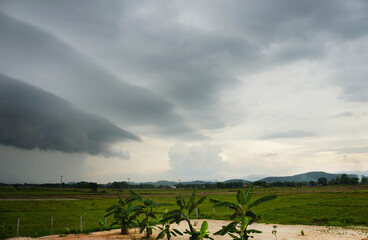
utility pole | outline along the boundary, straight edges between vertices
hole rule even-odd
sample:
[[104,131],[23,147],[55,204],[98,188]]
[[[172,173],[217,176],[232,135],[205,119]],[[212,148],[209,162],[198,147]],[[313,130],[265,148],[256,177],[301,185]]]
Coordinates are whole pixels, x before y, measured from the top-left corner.
[[181,182],[180,178],[179,181],[178,179],[179,183],[178,188],[180,188]]
[[130,178],[126,178],[128,179],[128,189],[130,189]]
[[62,177],[61,175],[60,185],[60,189],[61,191],[62,181],[63,175]]

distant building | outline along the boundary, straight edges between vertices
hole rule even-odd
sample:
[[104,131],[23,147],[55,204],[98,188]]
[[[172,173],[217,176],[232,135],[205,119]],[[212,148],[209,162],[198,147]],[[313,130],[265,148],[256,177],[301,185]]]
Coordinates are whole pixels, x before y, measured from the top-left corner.
[[172,189],[176,189],[176,187],[177,186],[173,185],[169,187]]

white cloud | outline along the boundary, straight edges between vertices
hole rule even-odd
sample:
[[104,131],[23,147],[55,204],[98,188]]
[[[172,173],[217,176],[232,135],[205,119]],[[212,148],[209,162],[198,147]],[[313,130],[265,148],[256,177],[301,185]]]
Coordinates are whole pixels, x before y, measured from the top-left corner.
[[221,154],[222,150],[219,146],[210,144],[193,145],[181,144],[177,144],[170,149],[169,154],[169,163],[170,169],[169,173],[170,175],[186,179],[186,180],[195,179],[222,179],[223,177],[222,173],[226,172],[226,168],[228,168],[227,163],[222,159]]

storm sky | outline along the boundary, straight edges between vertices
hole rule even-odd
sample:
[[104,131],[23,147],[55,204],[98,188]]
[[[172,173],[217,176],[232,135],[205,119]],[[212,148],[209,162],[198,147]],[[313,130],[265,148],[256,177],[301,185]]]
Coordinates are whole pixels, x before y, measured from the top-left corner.
[[1,0],[0,5],[0,182],[59,182],[61,174],[66,182],[87,180],[99,182],[124,181],[129,177],[132,181],[179,180],[224,180],[234,178],[254,180],[263,176],[281,176],[313,171],[341,172],[348,171],[359,173],[368,169],[368,1],[293,1],[295,0],[267,1],[219,1],[215,0],[195,1],[135,1]]

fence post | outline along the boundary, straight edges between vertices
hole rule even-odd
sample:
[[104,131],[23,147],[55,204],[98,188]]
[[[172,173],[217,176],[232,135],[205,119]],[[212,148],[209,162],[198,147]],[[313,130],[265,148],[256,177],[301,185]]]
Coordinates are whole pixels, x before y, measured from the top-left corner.
[[213,206],[213,215],[215,215],[215,208]]
[[196,207],[196,217],[198,220],[198,207]]
[[50,235],[52,235],[53,231],[53,216],[51,216],[51,226]]
[[107,227],[107,217],[105,217],[105,227]]
[[17,232],[16,236],[19,237],[19,232],[20,222],[20,218],[18,218],[17,225]]
[[165,209],[165,213],[167,213],[167,209]]
[[82,215],[80,215],[80,232],[82,232]]

